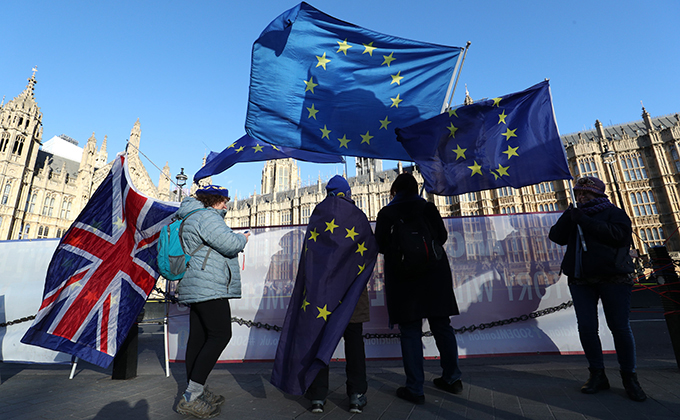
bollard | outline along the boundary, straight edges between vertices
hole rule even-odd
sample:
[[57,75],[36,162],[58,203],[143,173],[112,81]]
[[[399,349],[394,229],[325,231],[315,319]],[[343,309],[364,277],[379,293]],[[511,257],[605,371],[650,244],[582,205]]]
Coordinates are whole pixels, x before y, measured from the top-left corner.
[[653,268],[655,272],[654,276],[660,286],[661,297],[664,313],[676,360],[676,363],[680,369],[680,283],[672,260],[665,246],[657,246],[655,247],[650,247],[649,252]]
[[122,380],[135,378],[137,376],[138,356],[138,323],[142,321],[144,314],[144,309],[142,309],[135,322],[130,329],[126,338],[119,349],[114,358],[113,363],[112,379],[117,380]]

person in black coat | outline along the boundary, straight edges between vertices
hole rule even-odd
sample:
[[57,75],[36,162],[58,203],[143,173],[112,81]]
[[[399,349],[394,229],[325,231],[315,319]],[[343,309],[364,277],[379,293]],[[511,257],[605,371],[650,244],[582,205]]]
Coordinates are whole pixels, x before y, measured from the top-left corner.
[[[417,404],[424,404],[424,377],[422,339],[422,319],[427,318],[440,354],[443,372],[442,377],[434,379],[434,385],[445,391],[458,394],[462,392],[461,372],[458,366],[458,350],[455,335],[450,324],[450,316],[459,314],[458,308],[453,290],[452,275],[448,260],[442,248],[447,239],[447,232],[440,214],[433,203],[429,203],[419,196],[417,182],[411,174],[403,173],[397,177],[391,187],[392,201],[378,213],[375,232],[380,254],[384,254],[385,290],[390,325],[398,324],[401,334],[402,357],[406,376],[406,386],[397,389],[397,396]],[[406,220],[423,217],[428,225],[432,237],[437,244],[439,259],[427,265],[420,273],[414,274],[407,272],[400,264],[401,256],[394,244],[393,232],[395,225],[401,219]]]
[[[643,401],[647,398],[640,386],[635,372],[636,364],[635,344],[629,320],[630,303],[633,281],[634,266],[629,252],[632,241],[631,221],[625,212],[610,202],[605,193],[605,185],[600,179],[593,177],[584,177],[577,180],[574,190],[578,207],[569,206],[550,231],[548,238],[559,245],[567,245],[561,268],[567,277],[577,319],[580,340],[589,364],[590,377],[580,390],[584,393],[591,394],[611,387],[605,373],[601,342],[598,333],[598,301],[602,301],[608,327],[612,333],[624,387],[629,397],[636,401]],[[578,225],[582,231],[582,237],[578,231]]]

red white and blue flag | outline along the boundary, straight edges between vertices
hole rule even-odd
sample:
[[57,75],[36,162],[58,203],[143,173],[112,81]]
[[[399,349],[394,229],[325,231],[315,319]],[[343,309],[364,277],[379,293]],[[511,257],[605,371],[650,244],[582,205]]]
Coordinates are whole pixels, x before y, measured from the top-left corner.
[[110,364],[140,312],[159,275],[156,260],[156,245],[161,228],[169,223],[179,205],[146,197],[135,189],[130,180],[125,153],[117,156],[110,172],[62,239],[48,267],[42,304],[34,322],[21,341],[25,343],[71,354],[96,365],[106,367]]

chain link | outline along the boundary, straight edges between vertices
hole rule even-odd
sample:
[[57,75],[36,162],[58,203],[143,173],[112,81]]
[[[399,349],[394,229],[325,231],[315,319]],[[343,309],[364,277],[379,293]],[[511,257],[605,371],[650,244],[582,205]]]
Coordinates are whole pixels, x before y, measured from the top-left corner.
[[11,321],[3,323],[0,323],[0,328],[3,328],[11,325],[15,325],[21,323],[33,320],[36,318],[36,315],[32,315],[30,316],[21,318]]

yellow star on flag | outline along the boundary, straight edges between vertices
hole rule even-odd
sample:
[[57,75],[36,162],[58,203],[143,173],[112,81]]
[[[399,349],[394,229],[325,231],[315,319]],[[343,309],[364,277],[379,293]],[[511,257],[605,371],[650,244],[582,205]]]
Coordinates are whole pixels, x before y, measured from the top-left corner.
[[493,98],[494,103],[493,103],[492,107],[495,106],[499,107],[500,101],[503,99],[501,98]]
[[356,274],[359,275],[363,272],[365,268],[365,264],[363,265],[358,265],[359,270],[360,271]]
[[458,117],[457,112],[457,107],[456,109],[452,109],[450,108],[447,110],[449,117],[454,116]]
[[360,135],[362,138],[361,144],[366,143],[368,143],[370,146],[370,139],[371,139],[375,136],[371,136],[368,130],[367,133],[364,135]]
[[498,165],[500,166],[496,169],[499,175],[500,176],[504,176],[502,175],[509,176],[508,172],[506,171],[510,168],[508,167],[510,166],[504,167],[500,164]]
[[118,227],[121,228],[125,227],[125,222],[124,224],[122,220],[119,216],[116,221],[113,224]]
[[456,149],[452,149],[452,151],[456,153],[456,159],[457,161],[460,157],[461,158],[465,159],[465,153],[467,149],[464,149],[459,146],[458,144]]
[[305,92],[310,91],[313,93],[314,93],[314,87],[318,86],[318,84],[315,84],[313,81],[313,76],[310,76],[310,80],[308,81],[305,80],[304,82],[306,85]]
[[373,47],[373,42],[368,43],[370,44],[363,44],[363,45],[365,48],[365,50],[361,53],[364,54],[368,52],[371,57],[373,52],[377,47]]
[[506,141],[510,139],[512,137],[517,137],[517,135],[515,133],[516,129],[511,130],[508,128],[505,133],[501,134],[506,137]]
[[304,298],[303,301],[301,308],[302,310],[306,312],[306,307],[311,304],[305,299],[307,298]]
[[273,145],[272,144],[272,148],[275,150],[280,151],[280,150],[277,146]]
[[400,71],[395,75],[389,75],[392,77],[392,81],[390,84],[396,83],[399,85],[400,85],[400,81],[405,77],[401,76],[400,75]]
[[385,56],[383,55],[384,60],[381,66],[385,64],[389,65],[388,66],[388,68],[393,60],[394,62],[395,58],[393,56],[393,51],[389,56]]
[[329,135],[331,132],[331,130],[328,130],[326,126],[326,125],[323,126],[325,127],[320,129],[322,132],[322,139],[325,138],[326,138],[330,140]]
[[455,134],[458,129],[459,128],[455,127],[451,122],[450,125],[450,126],[446,128],[448,128],[450,132],[449,136],[453,138],[455,138]]
[[319,309],[319,316],[318,314],[317,318],[323,318],[325,322],[326,320],[327,322],[327,318],[331,313],[331,312],[327,310],[327,305],[323,305],[325,306],[323,308],[317,307],[318,311]]
[[510,146],[508,146],[508,150],[501,152],[507,154],[507,157],[508,159],[513,156],[519,156],[517,152],[517,151],[519,147],[516,147],[514,148]]
[[315,105],[313,104],[311,105],[313,106],[305,108],[308,110],[309,114],[308,118],[314,118],[316,121],[316,115],[318,111],[319,110],[315,109]]
[[398,108],[399,103],[403,101],[403,99],[400,99],[400,94],[398,94],[396,98],[390,98],[391,102],[392,100],[392,105],[389,107],[396,107]]
[[234,148],[237,142],[232,143],[229,147],[228,145],[227,149],[230,148]]
[[365,251],[368,249],[365,246],[365,242],[358,244],[358,248],[356,252],[354,253],[360,253],[362,257],[364,252]]
[[257,153],[259,150],[259,152],[263,152],[263,147],[261,145],[257,144],[256,146],[252,147],[254,149],[254,153]]
[[314,240],[316,243],[319,233],[316,232],[316,227],[314,230],[310,231],[310,236],[309,240]]
[[326,58],[326,53],[324,52],[322,57],[316,56],[318,62],[316,66],[317,67],[322,66],[325,71],[326,69],[326,64],[330,62],[331,60]]
[[237,150],[236,148],[236,153],[239,153],[243,151],[244,150],[244,146],[240,146]]
[[326,227],[325,231],[331,231],[331,233],[334,233],[334,229],[338,227],[339,226],[335,224],[335,219],[333,219],[329,222],[325,222],[327,227]]
[[347,232],[347,236],[346,234],[345,238],[350,238],[354,241],[355,240],[355,236],[359,235],[357,234],[359,233],[355,232],[355,227],[353,227],[350,229],[345,228]]
[[341,144],[340,144],[339,148],[343,147],[348,148],[347,144],[352,140],[346,138],[346,135],[343,135],[343,138],[338,138]]
[[384,129],[383,128],[387,130],[387,126],[392,122],[388,120],[388,116],[386,116],[384,120],[379,120],[381,124],[381,125],[380,129]]
[[339,49],[335,52],[341,52],[341,51],[346,55],[347,55],[347,51],[350,47],[351,48],[353,47],[347,43],[347,39],[346,38],[343,42],[337,41],[338,45],[339,43]]
[[498,115],[499,119],[499,120],[498,124],[502,123],[507,124],[505,120],[505,119],[507,116],[503,110],[501,114]]
[[482,175],[481,168],[481,167],[475,160],[473,166],[468,166],[468,168],[472,170],[471,176],[475,176],[473,175],[477,173],[481,175]]

